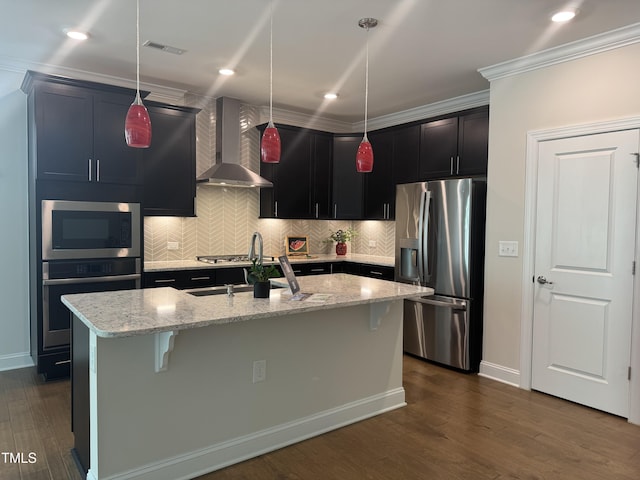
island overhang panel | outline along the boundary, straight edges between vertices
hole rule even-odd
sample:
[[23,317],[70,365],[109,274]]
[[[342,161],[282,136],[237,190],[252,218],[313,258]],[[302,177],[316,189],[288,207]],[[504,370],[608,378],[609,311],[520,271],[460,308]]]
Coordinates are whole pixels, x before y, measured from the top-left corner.
[[[250,293],[236,295],[233,304],[255,305],[252,320],[242,321],[239,316],[225,323],[209,323],[203,326],[114,337],[92,330],[78,305],[85,296],[70,296],[66,299],[75,316],[74,328],[88,328],[90,453],[89,479],[118,478],[157,479],[190,478],[405,405],[402,384],[402,302],[409,295],[430,294],[426,289],[377,280],[335,275],[302,283],[302,288],[324,293],[331,287],[342,288],[324,308],[299,302],[299,311],[292,310],[288,302],[279,314],[273,310],[288,301],[281,291],[270,300],[253,300]],[[170,338],[172,345],[166,348],[166,370],[157,369],[158,337]],[[266,380],[254,383],[254,361],[266,361]],[[341,304],[337,300],[348,294],[346,285],[358,281],[359,296]],[[209,302],[200,302],[196,308],[213,308],[216,303],[222,308],[227,299],[223,297]],[[120,306],[121,315],[130,315],[126,307]],[[178,300],[187,294],[176,292]],[[165,304],[163,316],[171,309]],[[274,314],[260,317],[266,310]]]

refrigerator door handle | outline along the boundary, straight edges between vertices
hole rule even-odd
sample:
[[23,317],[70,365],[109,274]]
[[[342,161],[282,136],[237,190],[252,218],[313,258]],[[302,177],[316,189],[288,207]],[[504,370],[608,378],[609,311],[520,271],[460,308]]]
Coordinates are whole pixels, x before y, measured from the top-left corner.
[[424,243],[425,237],[425,228],[424,215],[425,209],[428,209],[427,204],[430,198],[430,192],[424,191],[421,196],[420,203],[420,208],[418,224],[418,244],[417,257],[418,269],[420,284],[425,285],[424,256],[425,247]]
[[436,299],[439,297],[419,297],[417,298],[412,298],[409,300],[419,303],[441,307],[446,307],[454,310],[467,311],[467,304],[465,301],[455,300],[442,300]]
[[430,191],[425,191],[423,195],[420,208],[419,243],[418,258],[420,279],[423,285],[431,280],[429,265],[429,230],[430,226],[429,224],[432,194]]

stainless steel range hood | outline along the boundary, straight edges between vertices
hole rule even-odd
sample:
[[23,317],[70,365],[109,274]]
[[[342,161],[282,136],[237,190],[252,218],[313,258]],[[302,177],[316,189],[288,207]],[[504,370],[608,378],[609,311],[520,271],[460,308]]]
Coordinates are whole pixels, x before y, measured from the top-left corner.
[[230,187],[274,187],[271,182],[245,167],[239,164],[240,158],[240,102],[236,99],[225,97],[219,97],[216,101],[216,151],[215,164],[210,168],[197,177],[196,181],[202,185]]

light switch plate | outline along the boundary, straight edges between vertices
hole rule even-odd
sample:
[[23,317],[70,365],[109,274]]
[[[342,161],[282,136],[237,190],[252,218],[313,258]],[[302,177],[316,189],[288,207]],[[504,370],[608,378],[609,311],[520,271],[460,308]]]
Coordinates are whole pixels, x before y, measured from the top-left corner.
[[518,257],[518,241],[499,241],[499,256],[508,257]]
[[167,242],[167,250],[178,250],[179,248],[179,242],[175,242],[169,241],[171,242]]

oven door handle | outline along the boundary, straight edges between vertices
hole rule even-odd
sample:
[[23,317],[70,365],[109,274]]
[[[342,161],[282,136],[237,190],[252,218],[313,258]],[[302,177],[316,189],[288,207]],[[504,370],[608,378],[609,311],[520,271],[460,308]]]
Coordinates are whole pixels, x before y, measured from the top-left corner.
[[94,283],[101,283],[122,281],[131,280],[137,280],[141,279],[141,274],[129,274],[125,275],[102,276],[98,277],[81,277],[58,279],[44,279],[42,283],[45,286],[62,285]]

